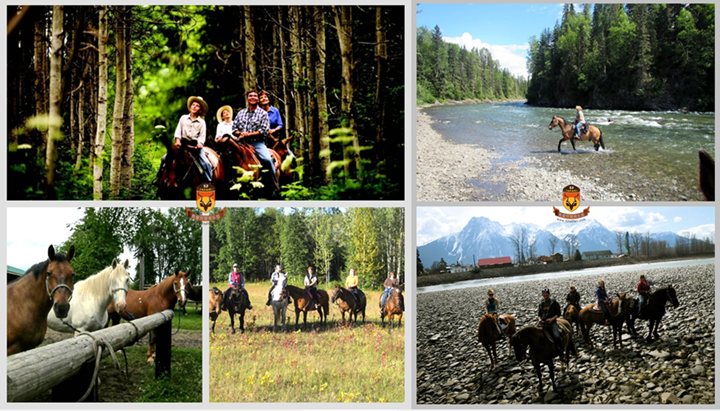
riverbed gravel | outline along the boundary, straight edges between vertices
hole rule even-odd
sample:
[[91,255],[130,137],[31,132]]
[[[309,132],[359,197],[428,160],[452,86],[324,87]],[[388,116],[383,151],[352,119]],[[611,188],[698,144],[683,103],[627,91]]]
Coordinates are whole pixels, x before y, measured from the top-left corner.
[[605,280],[609,293],[631,291],[641,272],[654,282],[654,289],[672,284],[676,287],[680,305],[677,309],[670,306],[659,330],[661,338],[650,343],[642,338],[647,332],[647,320],[638,320],[635,326],[641,337],[631,338],[624,325],[623,346],[613,349],[611,329],[595,325],[590,332],[596,347],[591,348],[576,334],[574,340],[579,352],[567,372],[560,371],[559,361],[555,359],[556,392],[551,387],[547,367],[543,367],[544,393],[537,394],[537,377],[529,360],[520,365],[509,352],[508,342],[500,341],[497,350],[500,361],[498,367],[491,369],[488,355],[477,339],[477,326],[484,309],[487,289],[479,287],[417,294],[417,404],[656,404],[715,404],[715,297],[714,264],[699,266],[630,271],[599,276],[579,276],[493,285],[495,296],[500,300],[500,312],[515,316],[519,328],[537,321],[536,313],[543,287],[550,287],[552,297],[564,304],[564,297],[570,285],[575,285],[582,296],[581,305],[592,303],[596,281]]

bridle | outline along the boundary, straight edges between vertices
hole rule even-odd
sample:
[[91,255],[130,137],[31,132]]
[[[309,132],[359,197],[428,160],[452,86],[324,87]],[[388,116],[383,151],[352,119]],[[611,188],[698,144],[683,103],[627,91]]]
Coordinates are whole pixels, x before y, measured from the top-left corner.
[[55,286],[51,291],[49,287],[49,281],[50,275],[51,274],[46,271],[46,279],[45,283],[46,287],[46,292],[47,290],[49,300],[52,302],[54,293],[59,289],[63,288],[67,289],[70,294],[70,296],[68,299],[68,304],[72,299],[73,293],[73,289],[66,284],[62,283]]

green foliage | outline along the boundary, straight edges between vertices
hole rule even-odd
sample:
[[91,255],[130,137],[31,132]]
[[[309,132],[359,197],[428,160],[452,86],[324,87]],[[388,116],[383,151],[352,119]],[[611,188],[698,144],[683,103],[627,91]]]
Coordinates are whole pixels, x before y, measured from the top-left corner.
[[416,248],[417,258],[417,271],[418,273],[422,273],[424,271],[424,267],[420,258],[419,251],[420,250]]
[[575,250],[574,259],[576,261],[582,261],[582,257],[581,253],[579,249],[577,249]]
[[280,246],[284,272],[288,273],[288,279],[297,279],[303,277],[312,261],[312,237],[308,235],[308,230],[306,221],[306,217],[302,211],[294,209],[289,214],[283,217],[283,224],[280,233]]
[[376,219],[374,214],[371,209],[363,208],[354,208],[349,211],[350,218],[351,258],[351,264],[350,268],[355,268],[357,273],[360,278],[361,285],[367,286],[369,285],[380,286],[388,274],[383,272],[379,254],[379,246],[378,237],[376,229]]

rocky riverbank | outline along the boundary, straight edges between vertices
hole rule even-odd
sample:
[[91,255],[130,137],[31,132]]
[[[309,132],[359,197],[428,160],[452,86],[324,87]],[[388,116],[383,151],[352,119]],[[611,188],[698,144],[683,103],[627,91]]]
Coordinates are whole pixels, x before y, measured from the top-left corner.
[[[477,340],[477,326],[484,309],[482,303],[486,298],[486,289],[474,288],[418,294],[417,299],[417,404],[517,404],[540,403],[563,404],[715,404],[715,295],[714,264],[698,266],[642,270],[655,284],[655,289],[671,284],[676,285],[680,307],[669,307],[660,329],[661,340],[650,342],[624,334],[622,347],[613,349],[612,332],[605,327],[595,326],[590,330],[596,348],[591,348],[576,334],[575,341],[579,354],[577,361],[573,359],[568,372],[559,371],[559,361],[555,360],[557,393],[551,389],[547,367],[543,368],[544,394],[537,395],[537,377],[529,361],[519,365],[508,352],[508,342],[502,341],[498,344],[499,366],[491,370],[487,353]],[[633,290],[640,271],[628,271],[598,276],[567,277],[548,280],[499,284],[492,287],[500,303],[500,312],[514,315],[519,328],[535,322],[541,288],[549,287],[553,297],[562,303],[570,285],[575,285],[582,296],[581,306],[591,302],[597,280],[604,279],[611,294]],[[647,321],[640,320],[635,324],[639,333],[647,335]]]

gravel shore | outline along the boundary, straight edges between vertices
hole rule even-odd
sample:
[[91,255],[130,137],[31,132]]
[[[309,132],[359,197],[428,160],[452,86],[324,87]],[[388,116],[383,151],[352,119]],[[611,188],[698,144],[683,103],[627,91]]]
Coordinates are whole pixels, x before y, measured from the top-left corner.
[[[559,361],[555,361],[557,392],[552,390],[547,367],[543,367],[544,394],[537,395],[537,377],[529,361],[519,365],[509,353],[507,341],[500,341],[497,350],[500,362],[497,368],[491,369],[486,351],[477,340],[477,326],[484,309],[487,289],[475,288],[417,294],[417,404],[517,404],[540,403],[563,404],[715,404],[715,342],[715,265],[709,264],[700,266],[665,268],[590,276],[566,277],[548,280],[498,284],[492,287],[500,303],[500,312],[514,315],[519,329],[536,321],[537,306],[541,299],[540,290],[549,286],[553,297],[564,305],[564,297],[570,285],[575,285],[582,296],[581,306],[592,302],[597,281],[604,279],[611,294],[633,290],[641,272],[654,282],[654,290],[670,284],[676,285],[680,305],[677,309],[670,306],[659,330],[660,339],[650,342],[624,334],[622,348],[613,349],[611,331],[605,327],[595,326],[590,330],[596,348],[590,348],[579,335],[574,336],[579,353],[578,360],[573,359],[568,373],[560,371]],[[639,320],[636,324],[637,331],[643,336],[647,334],[647,321]]]

